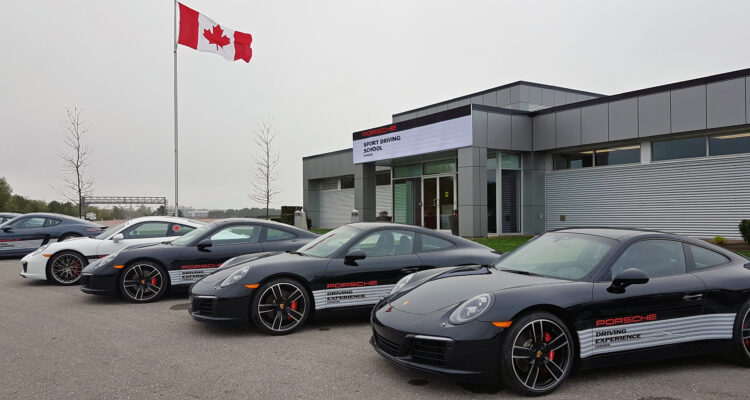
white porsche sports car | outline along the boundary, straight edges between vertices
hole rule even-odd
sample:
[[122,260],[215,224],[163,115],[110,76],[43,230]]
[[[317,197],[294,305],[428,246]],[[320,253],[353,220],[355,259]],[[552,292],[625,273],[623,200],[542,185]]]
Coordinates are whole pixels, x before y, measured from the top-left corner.
[[60,242],[50,243],[25,256],[21,261],[22,265],[21,277],[44,280],[63,285],[71,285],[79,282],[82,269],[92,260],[98,259],[125,248],[137,245],[157,243],[172,240],[203,225],[202,222],[173,217],[153,216],[133,219],[111,227],[94,238],[73,238]]

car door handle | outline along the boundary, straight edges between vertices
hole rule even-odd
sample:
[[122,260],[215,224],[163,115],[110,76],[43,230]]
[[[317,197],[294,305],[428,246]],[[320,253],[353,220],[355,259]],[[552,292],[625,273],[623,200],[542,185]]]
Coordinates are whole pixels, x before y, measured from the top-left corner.
[[407,268],[402,268],[400,271],[405,274],[409,274],[417,272],[421,269],[417,267],[405,267]]
[[703,294],[688,294],[683,296],[683,300],[686,301],[695,301],[700,300],[703,298]]

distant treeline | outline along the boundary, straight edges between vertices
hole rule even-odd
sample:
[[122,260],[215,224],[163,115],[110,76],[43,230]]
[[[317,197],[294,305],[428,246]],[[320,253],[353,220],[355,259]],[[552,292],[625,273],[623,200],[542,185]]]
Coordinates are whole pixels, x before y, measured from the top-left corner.
[[[253,207],[253,208],[232,209],[222,210],[211,210],[208,214],[208,218],[215,219],[225,218],[242,217],[266,217],[266,209]],[[268,211],[269,216],[274,217],[278,217],[281,213],[280,209],[276,209],[270,208]]]

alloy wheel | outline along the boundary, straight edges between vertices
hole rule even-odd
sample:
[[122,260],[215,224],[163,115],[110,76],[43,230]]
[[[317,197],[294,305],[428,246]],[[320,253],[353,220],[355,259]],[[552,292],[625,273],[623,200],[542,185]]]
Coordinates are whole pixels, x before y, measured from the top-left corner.
[[512,364],[515,375],[519,382],[529,390],[541,392],[552,388],[559,384],[565,373],[571,366],[571,343],[564,329],[555,322],[547,319],[540,319],[530,322],[521,329],[514,340],[513,345]]
[[282,282],[274,284],[266,289],[260,296],[260,300],[257,307],[257,314],[261,322],[269,329],[276,332],[284,332],[295,328],[302,322],[307,311],[307,306],[303,292],[304,289],[290,283]]
[[125,295],[135,301],[148,301],[154,299],[162,291],[164,283],[164,278],[159,268],[149,264],[134,264],[124,273],[122,287]]
[[57,256],[53,259],[50,267],[50,271],[56,281],[62,284],[71,284],[76,282],[80,279],[80,275],[84,265],[84,261],[79,256],[72,254],[62,254]]
[[749,308],[745,315],[742,325],[741,336],[742,334],[742,340],[744,344],[745,351],[746,351],[748,356],[750,356],[750,310]]

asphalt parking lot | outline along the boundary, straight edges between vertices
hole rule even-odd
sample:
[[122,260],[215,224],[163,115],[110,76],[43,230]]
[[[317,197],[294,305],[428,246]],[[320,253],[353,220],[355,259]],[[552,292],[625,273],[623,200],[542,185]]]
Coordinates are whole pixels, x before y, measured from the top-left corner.
[[[517,398],[497,387],[464,386],[408,371],[392,365],[375,353],[369,346],[370,329],[367,316],[315,320],[298,333],[283,337],[267,337],[253,330],[196,323],[188,316],[186,292],[174,293],[158,303],[135,305],[116,299],[85,295],[76,287],[60,287],[19,277],[19,259],[0,259],[0,399],[101,399],[164,398],[196,399],[347,398],[399,399]],[[731,399],[750,398],[750,370],[731,364],[718,357],[692,357],[668,361],[574,373],[567,383],[548,399]]]

